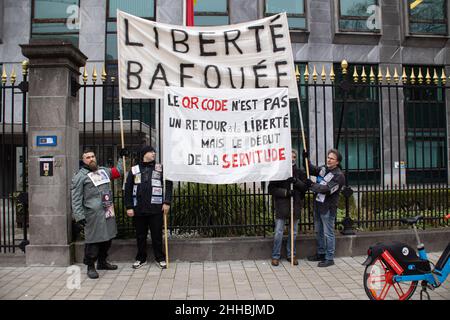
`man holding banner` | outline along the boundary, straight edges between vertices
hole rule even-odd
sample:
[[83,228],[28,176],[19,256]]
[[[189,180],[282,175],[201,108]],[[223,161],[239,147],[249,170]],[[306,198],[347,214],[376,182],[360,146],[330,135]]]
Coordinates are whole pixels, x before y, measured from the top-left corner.
[[[293,176],[287,180],[281,181],[271,181],[269,184],[268,189],[274,200],[276,218],[275,223],[274,242],[273,247],[271,264],[278,267],[281,254],[282,238],[286,220],[290,218],[291,208],[291,200],[293,197],[294,203],[294,219],[293,223],[294,227],[294,231],[293,238],[296,238],[298,226],[298,222],[303,204],[304,199],[307,189],[307,181],[305,172],[296,166],[297,153],[293,149],[292,154],[292,166]],[[287,251],[287,259],[290,263],[292,257],[294,266],[299,264],[296,256],[295,244],[293,250],[293,254],[291,254],[291,233],[289,233],[288,239],[286,247]]]
[[131,266],[136,270],[147,263],[147,237],[148,231],[150,228],[153,250],[155,259],[161,269],[166,269],[166,258],[163,252],[162,230],[163,222],[163,214],[167,215],[169,210],[172,196],[172,181],[166,181],[166,189],[163,194],[163,178],[162,165],[155,162],[156,153],[154,148],[150,146],[144,146],[140,153],[140,163],[132,167],[128,174],[125,186],[125,204],[128,216],[133,217],[136,230],[137,248],[136,262]]

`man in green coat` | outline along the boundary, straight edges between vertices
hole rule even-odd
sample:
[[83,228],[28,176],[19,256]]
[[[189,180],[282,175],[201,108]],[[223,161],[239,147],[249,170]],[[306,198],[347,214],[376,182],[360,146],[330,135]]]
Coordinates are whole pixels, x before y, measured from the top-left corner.
[[[92,150],[85,150],[82,155],[82,159],[83,165],[78,172],[72,179],[71,191],[72,203],[72,214],[76,222],[85,229],[85,251],[84,262],[87,266],[87,274],[89,278],[94,279],[99,278],[95,266],[97,260],[97,270],[113,270],[117,269],[117,265],[112,265],[106,261],[109,249],[111,245],[111,240],[117,235],[117,229],[114,210],[113,197],[110,181],[119,178],[123,175],[123,165],[122,156],[118,162],[117,167],[112,168],[102,167],[98,167],[95,154]],[[127,153],[125,149],[121,149],[121,156]]]

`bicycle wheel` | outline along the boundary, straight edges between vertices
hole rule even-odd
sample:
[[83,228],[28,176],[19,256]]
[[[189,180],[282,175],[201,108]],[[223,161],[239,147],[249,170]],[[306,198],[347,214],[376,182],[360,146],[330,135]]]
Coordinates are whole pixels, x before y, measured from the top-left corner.
[[392,277],[396,274],[384,260],[380,257],[377,257],[371,264],[366,267],[364,274],[364,288],[367,295],[371,300],[407,300],[411,298],[417,287],[417,281],[403,282],[394,282]]

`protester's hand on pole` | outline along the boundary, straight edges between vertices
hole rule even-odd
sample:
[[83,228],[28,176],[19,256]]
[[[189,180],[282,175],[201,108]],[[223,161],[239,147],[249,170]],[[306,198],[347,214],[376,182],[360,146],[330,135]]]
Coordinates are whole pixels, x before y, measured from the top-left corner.
[[170,208],[170,205],[166,204],[163,204],[162,209],[163,212],[165,216],[167,216],[169,212]]

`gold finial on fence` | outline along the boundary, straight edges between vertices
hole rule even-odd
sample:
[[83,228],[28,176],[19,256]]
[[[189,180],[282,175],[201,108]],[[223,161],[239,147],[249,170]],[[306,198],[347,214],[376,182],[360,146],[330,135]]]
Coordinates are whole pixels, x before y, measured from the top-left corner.
[[403,67],[402,78],[403,85],[404,84],[408,83],[407,82],[407,76],[406,74],[405,67]]
[[322,65],[321,78],[323,83],[325,83],[326,79],[326,74],[325,67],[326,66]]
[[334,82],[335,78],[335,76],[333,64],[331,64],[330,74],[330,78],[331,82]]
[[344,59],[343,61],[342,59],[341,66],[342,70],[342,74],[345,75],[347,74],[348,62]]
[[421,71],[421,67],[419,67],[419,72],[417,77],[419,85],[420,84],[424,83],[423,82],[423,76]]
[[399,75],[397,69],[397,67],[394,68],[394,73],[393,78],[395,83],[398,83],[399,81]]
[[373,71],[373,67],[371,65],[370,70],[369,76],[370,82],[370,83],[374,83],[375,81],[375,75]]
[[5,66],[3,66],[3,70],[1,80],[3,85],[5,85],[7,81],[7,75],[6,71]]
[[[438,85],[439,83],[439,78],[437,73],[436,68],[434,68],[433,73],[433,80],[434,84]],[[431,80],[430,81],[431,83]]]
[[380,67],[378,70],[378,76],[377,74],[378,81],[380,84],[383,80],[383,77],[382,72]]
[[105,70],[105,66],[103,63],[101,78],[102,82],[106,82],[107,78],[107,74]]
[[84,84],[86,84],[88,80],[88,73],[87,75],[86,65],[84,68],[83,76],[82,76]]
[[298,65],[297,63],[295,70],[296,81],[299,82],[300,80],[300,74]]
[[354,82],[358,82],[359,78],[356,66],[354,66],[353,78]]
[[305,82],[308,83],[309,79],[309,74],[308,65],[307,63],[305,67],[304,78]]
[[411,69],[411,74],[410,78],[411,84],[415,84],[415,78],[416,78],[414,73],[414,69],[412,67]]
[[24,60],[23,62],[22,60],[22,74],[24,77],[27,76],[28,72],[29,65],[29,61],[28,60]]
[[313,81],[316,82],[317,80],[318,75],[316,70],[316,66],[314,63],[313,68]]
[[97,73],[95,65],[94,66],[92,75],[92,79],[93,83],[96,83],[97,79]]
[[14,66],[13,66],[10,77],[11,84],[14,85],[16,80],[17,75],[16,74]]
[[111,82],[114,83],[115,79],[115,77],[113,75],[111,78]]
[[391,77],[389,67],[387,67],[386,70],[386,75],[385,77],[387,82],[389,83],[391,81]]
[[365,72],[365,68],[363,65],[361,76],[363,84],[364,82],[365,84],[367,80],[367,76]]
[[445,85],[446,83],[446,77],[445,70],[446,69],[442,68],[441,79],[442,84]]

